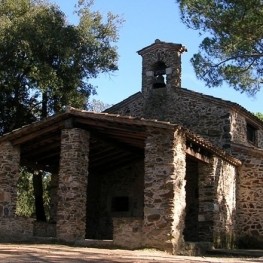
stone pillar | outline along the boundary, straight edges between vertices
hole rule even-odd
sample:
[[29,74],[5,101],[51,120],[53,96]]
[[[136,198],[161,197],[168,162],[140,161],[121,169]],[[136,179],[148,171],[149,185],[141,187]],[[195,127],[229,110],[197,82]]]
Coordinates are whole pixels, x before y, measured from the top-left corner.
[[179,250],[183,240],[182,235],[184,226],[185,196],[185,149],[184,151],[185,139],[183,135],[180,131],[157,129],[149,129],[145,147],[145,179],[144,202],[143,244],[147,247],[153,247],[167,251],[171,253],[175,253]]
[[84,130],[73,128],[75,129],[68,129],[62,130],[61,141],[60,166],[59,171],[58,199],[57,216],[57,238],[61,240],[70,241],[85,239],[86,221],[86,203],[88,171],[89,139],[89,133]]
[[237,172],[236,167],[218,158],[215,158],[216,183],[216,201],[214,207],[214,230],[213,234],[214,246],[217,248],[233,248],[235,241],[236,215],[236,176]]
[[0,143],[0,217],[13,217],[15,216],[17,196],[17,182],[19,178],[20,154],[20,150],[18,147],[14,147],[8,140],[4,142]]
[[214,241],[213,240],[214,214],[215,205],[216,197],[216,191],[215,187],[216,181],[214,161],[212,157],[210,163],[205,163],[199,162],[198,168],[199,172],[199,203],[198,226],[199,230],[198,233],[199,237],[199,241],[210,242]]
[[58,185],[58,178],[59,178],[57,173],[53,173],[51,174],[50,191],[50,196],[51,200],[50,201],[50,221],[51,223],[55,223],[57,220],[57,207],[58,199],[57,195]]
[[234,241],[235,234],[236,208],[236,167],[215,156],[211,160],[209,164],[199,162],[199,213],[198,217],[199,237],[199,241],[212,242],[215,247],[220,248],[232,248]]

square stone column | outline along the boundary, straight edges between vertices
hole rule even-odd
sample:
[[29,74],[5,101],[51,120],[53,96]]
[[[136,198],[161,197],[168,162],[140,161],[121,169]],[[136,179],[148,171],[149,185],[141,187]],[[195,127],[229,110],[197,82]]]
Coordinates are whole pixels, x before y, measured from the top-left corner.
[[198,166],[199,178],[199,212],[198,217],[199,241],[208,242],[213,242],[214,221],[216,196],[216,171],[214,163],[214,158],[211,158],[210,163],[205,163],[199,162]]
[[198,214],[199,238],[200,241],[213,242],[213,245],[217,248],[232,248],[234,243],[235,234],[236,214],[235,215],[236,207],[236,167],[215,156],[211,160],[209,164],[199,163],[199,176],[200,180],[199,185],[199,216]]
[[17,182],[19,178],[20,156],[20,151],[19,147],[15,147],[8,141],[0,143],[0,217],[13,217],[15,216],[17,197]]
[[60,161],[58,190],[57,194],[58,198],[57,213],[57,238],[61,240],[70,241],[85,239],[86,223],[86,210],[87,188],[89,156],[89,140],[90,136],[88,131],[75,128],[73,129],[68,129],[62,130],[61,139],[61,146]]
[[143,244],[147,247],[153,247],[167,251],[171,253],[175,253],[179,250],[183,240],[183,234],[185,211],[185,178],[186,168],[185,145],[185,138],[183,133],[179,130],[169,129],[163,129],[149,128],[145,148],[145,178],[144,203]]

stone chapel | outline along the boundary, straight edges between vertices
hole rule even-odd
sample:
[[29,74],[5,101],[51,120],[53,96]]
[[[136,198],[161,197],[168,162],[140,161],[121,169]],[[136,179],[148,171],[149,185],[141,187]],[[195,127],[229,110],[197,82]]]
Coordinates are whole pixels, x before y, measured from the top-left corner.
[[[137,52],[142,58],[142,87],[140,91],[102,113],[94,113],[67,107],[64,112],[20,128],[0,137],[0,241],[15,240],[55,240],[80,244],[113,245],[131,249],[148,247],[163,250],[174,254],[186,252],[189,247],[205,247],[230,248],[250,241],[259,246],[263,245],[263,122],[241,106],[237,104],[193,91],[181,88],[181,56],[187,49],[180,44],[168,43],[158,40]],[[51,190],[50,221],[42,222],[16,215],[17,185],[20,168],[24,166],[49,172],[51,177]]]

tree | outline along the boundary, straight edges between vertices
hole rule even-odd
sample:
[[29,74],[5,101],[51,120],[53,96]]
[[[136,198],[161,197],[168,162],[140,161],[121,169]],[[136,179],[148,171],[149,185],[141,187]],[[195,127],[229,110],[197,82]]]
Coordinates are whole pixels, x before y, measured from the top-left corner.
[[178,0],[180,8],[182,21],[190,28],[197,30],[205,34],[204,38],[199,47],[199,52],[193,56],[191,60],[198,78],[204,81],[208,87],[213,87],[220,86],[225,82],[236,90],[252,95],[259,91],[263,83],[262,73],[263,75],[263,4],[261,0]]
[[[60,111],[66,105],[85,109],[89,95],[95,92],[95,88],[88,82],[92,78],[96,78],[100,72],[109,72],[117,70],[117,50],[114,44],[118,39],[118,27],[121,23],[119,17],[109,13],[105,20],[100,13],[91,11],[92,1],[79,0],[76,13],[79,17],[79,22],[76,26],[68,23],[65,16],[58,7],[45,1],[37,0],[0,0],[0,125],[0,135],[21,126],[46,117]],[[44,208],[42,194],[42,173],[35,171],[33,173],[34,198],[36,206],[36,219],[45,221]]]
[[[36,171],[31,171],[31,172],[25,168],[22,168],[20,174],[20,175],[17,186],[18,191],[17,196],[16,214],[20,216],[32,217],[33,215],[37,214],[36,211],[37,207],[35,206],[36,198],[34,192],[35,190],[33,186],[33,172],[35,172]],[[40,171],[42,173],[42,177],[43,179],[41,183],[43,182],[42,189],[40,190],[43,190],[43,194],[40,198],[43,198],[43,204],[45,212],[45,214],[44,215],[42,210],[41,212],[43,217],[47,217],[49,220],[50,214],[50,186],[51,174]],[[38,197],[39,198],[39,194]]]
[[98,113],[102,112],[108,108],[112,106],[112,105],[105,103],[99,100],[93,99],[92,100],[92,101],[88,103],[87,108],[90,112],[91,111]]
[[15,128],[60,111],[65,104],[80,108],[85,108],[89,95],[95,92],[95,88],[89,83],[89,79],[96,78],[100,72],[109,72],[117,70],[117,50],[113,44],[118,40],[118,27],[121,22],[118,16],[109,13],[105,21],[101,14],[90,10],[93,1],[80,1],[76,11],[79,17],[79,23],[75,25],[68,24],[65,16],[57,6],[37,0],[0,0],[0,88],[1,110],[0,117],[1,133],[7,132]]
[[254,115],[260,119],[262,122],[263,120],[263,113],[258,112],[257,111]]

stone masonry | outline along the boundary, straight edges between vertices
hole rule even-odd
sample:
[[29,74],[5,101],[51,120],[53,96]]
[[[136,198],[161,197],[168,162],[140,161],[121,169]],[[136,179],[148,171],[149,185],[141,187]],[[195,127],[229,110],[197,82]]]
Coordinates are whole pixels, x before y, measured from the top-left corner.
[[1,167],[0,172],[0,217],[15,217],[15,211],[16,207],[15,207],[17,195],[17,183],[19,176],[20,151],[18,147],[13,147],[11,143],[8,141],[4,142],[0,145],[1,149],[0,162]]
[[214,219],[213,238],[213,242],[216,247],[223,248],[233,248],[234,244],[236,232],[235,233],[236,221],[236,186],[237,172],[235,166],[232,165],[218,158],[214,158],[213,161],[214,174],[216,179],[215,184],[215,194],[216,200],[214,200]]
[[0,241],[15,240],[26,240],[27,238],[32,236],[33,230],[33,220],[29,218],[17,217],[15,213],[16,211],[17,189],[17,182],[19,177],[19,173],[20,151],[19,147],[15,147],[8,141],[0,143],[1,154],[0,152]]
[[61,153],[60,160],[59,181],[58,190],[57,227],[57,238],[62,240],[73,241],[85,238],[86,220],[86,197],[88,173],[88,168],[89,160],[88,156],[89,152],[89,134],[87,131],[75,128],[76,129],[68,129],[62,130],[61,141]]
[[179,250],[182,243],[182,233],[184,221],[185,195],[185,158],[184,145],[185,139],[180,130],[161,130],[149,129],[145,149],[145,174],[144,205],[143,243],[147,247],[153,247],[165,250],[174,253]]
[[166,68],[164,72],[166,76],[166,84],[167,82],[166,88],[169,90],[175,87],[181,87],[181,55],[186,49],[182,45],[178,44],[169,43],[165,43],[157,39],[154,44],[139,51],[138,50],[138,54],[142,56],[143,60],[142,73],[142,91],[146,99],[150,93],[152,88],[153,82],[155,78],[155,67],[158,62],[163,62]]
[[[218,217],[212,218],[210,215],[211,223],[211,229],[216,230],[215,236],[217,245],[221,242],[226,244],[233,236],[231,233],[235,230],[239,235],[248,236],[257,240],[263,240],[263,233],[262,235],[263,224],[261,219],[263,214],[261,207],[263,201],[261,193],[263,145],[263,123],[239,105],[190,90],[182,88],[180,82],[181,63],[180,54],[185,50],[181,45],[156,41],[155,43],[145,48],[138,52],[142,57],[142,93],[131,96],[130,105],[125,99],[125,105],[119,103],[108,112],[123,114],[123,109],[130,114],[128,115],[160,120],[182,125],[200,135],[239,159],[243,162],[237,178],[236,168],[224,164],[217,180],[225,187],[220,187],[221,191],[216,191],[215,186],[211,187],[211,211],[216,215],[215,208],[225,212],[225,215],[220,217],[220,221],[215,221]],[[166,83],[165,87],[157,89],[152,88],[155,80],[153,72],[154,64],[162,62],[166,65]],[[248,124],[255,128],[255,142],[250,142],[247,136],[248,128]],[[206,187],[198,189],[201,197],[210,186],[208,181]],[[220,236],[227,228],[230,234],[227,238]],[[203,224],[204,217],[201,212],[199,216],[200,221],[199,226]],[[214,209],[212,203],[217,200],[220,200],[221,207],[216,202]],[[208,176],[207,181],[211,179],[205,170],[204,177]],[[237,221],[235,221],[235,212],[237,215]],[[137,101],[144,101],[138,105]],[[226,174],[230,174],[230,177],[225,177]],[[203,231],[207,236],[209,232]],[[221,189],[229,189],[225,192]],[[222,225],[223,220],[227,221]]]
[[[263,244],[263,160],[263,123],[239,105],[196,92],[181,88],[181,55],[187,49],[179,44],[167,43],[157,40],[153,44],[137,52],[142,56],[142,90],[109,109],[109,113],[125,115],[125,117],[103,114],[90,116],[84,112],[76,113],[74,121],[80,121],[76,126],[84,129],[70,127],[61,129],[60,161],[58,174],[54,174],[52,180],[53,189],[52,196],[51,218],[56,231],[52,231],[58,240],[69,241],[83,240],[87,237],[113,239],[113,244],[130,248],[151,247],[174,253],[181,251],[186,242],[211,242],[217,248],[231,248],[235,241],[255,239],[259,244]],[[15,214],[16,186],[19,173],[20,149],[4,138],[0,144],[0,239],[7,234],[11,236],[29,237],[33,235],[32,219],[17,218]],[[107,136],[115,136],[109,139],[111,147],[120,146],[133,146],[137,157],[128,164],[123,163],[113,171],[92,170],[92,159],[88,157],[92,153],[93,141],[90,152],[90,127],[93,132],[98,129],[104,137],[103,142],[108,142]],[[68,116],[61,114],[56,121],[56,137]],[[25,153],[27,144],[25,134],[23,128],[19,138]],[[114,209],[115,200],[123,201],[126,208]],[[134,119],[134,133],[127,137],[126,132]],[[144,119],[140,119],[127,118],[127,115]],[[12,137],[16,132],[5,138]],[[118,141],[118,135],[123,139]],[[92,228],[96,220],[96,227]],[[137,142],[132,145],[128,142]],[[161,85],[157,85],[161,79]],[[157,122],[148,121],[153,119]]]
[[233,152],[243,161],[243,165],[240,169],[239,174],[237,181],[237,214],[238,240],[246,243],[249,239],[253,240],[253,243],[257,243],[262,244],[263,242],[263,182],[263,154],[261,150],[255,149],[251,149],[237,145],[233,147]]

